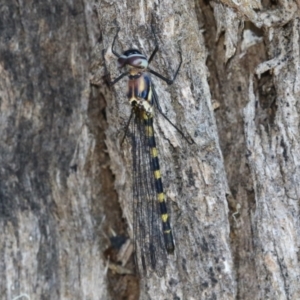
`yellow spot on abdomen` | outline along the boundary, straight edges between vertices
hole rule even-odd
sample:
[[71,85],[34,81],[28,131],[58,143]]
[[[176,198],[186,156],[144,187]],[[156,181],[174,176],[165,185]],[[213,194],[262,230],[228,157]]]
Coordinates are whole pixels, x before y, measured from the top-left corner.
[[164,223],[168,221],[168,214],[162,214],[161,216],[162,220]]
[[160,202],[164,202],[165,198],[164,193],[159,193],[158,196],[158,201]]
[[153,135],[153,131],[151,126],[145,126],[146,135],[150,137],[154,136]]
[[158,155],[157,148],[153,147],[152,149],[151,147],[151,156],[153,157],[157,157]]
[[155,172],[154,170],[154,175],[155,179],[157,179],[161,178],[161,175],[160,170],[156,170]]

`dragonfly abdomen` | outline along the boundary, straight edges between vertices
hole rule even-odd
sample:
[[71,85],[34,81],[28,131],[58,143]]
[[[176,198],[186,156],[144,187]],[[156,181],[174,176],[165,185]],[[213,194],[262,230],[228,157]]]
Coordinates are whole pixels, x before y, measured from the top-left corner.
[[154,182],[157,195],[162,222],[162,228],[165,244],[166,249],[168,253],[173,253],[175,248],[174,243],[172,232],[169,220],[169,216],[167,210],[166,201],[164,192],[163,187],[159,163],[158,152],[156,147],[156,143],[154,135],[153,123],[153,119],[152,115],[148,115],[144,112],[143,116],[144,120],[145,129],[149,144],[152,170],[154,175]]

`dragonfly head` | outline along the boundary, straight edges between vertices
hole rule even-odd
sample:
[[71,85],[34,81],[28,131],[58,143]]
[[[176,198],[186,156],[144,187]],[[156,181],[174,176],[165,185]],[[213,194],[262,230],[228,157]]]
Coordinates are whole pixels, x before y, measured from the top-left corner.
[[148,66],[148,61],[145,55],[144,55],[138,50],[134,49],[130,49],[126,51],[121,55],[119,56],[118,61],[118,68],[122,68],[126,66],[126,64],[129,68],[146,69]]

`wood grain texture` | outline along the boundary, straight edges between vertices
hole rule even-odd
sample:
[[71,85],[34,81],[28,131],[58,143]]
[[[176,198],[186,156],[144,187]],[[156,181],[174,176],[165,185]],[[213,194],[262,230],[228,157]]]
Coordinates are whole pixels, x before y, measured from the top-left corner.
[[[217,24],[217,32],[224,31],[225,39],[220,38],[218,47],[213,51],[213,60],[209,65],[213,72],[211,86],[219,86],[216,91],[212,88],[213,97],[221,101],[220,108],[216,113],[219,135],[223,152],[229,186],[233,197],[230,202],[231,214],[231,240],[236,269],[238,290],[237,299],[299,299],[298,281],[299,277],[299,199],[297,179],[298,175],[298,163],[294,159],[298,154],[297,137],[294,129],[299,127],[297,103],[299,92],[298,74],[299,64],[299,18],[296,3],[282,3],[275,7],[268,3],[245,2],[241,1],[238,6],[236,2],[225,2],[235,8],[236,18],[239,19],[240,29],[236,28],[236,22],[229,23],[227,18],[223,16]],[[226,38],[234,30],[239,33],[239,41],[236,45],[235,55],[231,58],[225,70],[218,68],[220,61],[224,55],[220,55],[222,43],[227,47],[232,47],[232,43]],[[217,17],[225,11],[222,4],[214,4],[214,15]],[[225,62],[229,59],[225,51]]]
[[[116,59],[110,50],[117,27],[121,27],[116,44],[116,51],[120,53],[130,48],[137,48],[149,57],[155,46],[150,25],[152,21],[157,33],[160,50],[153,62],[152,68],[171,78],[179,61],[178,50],[183,53],[183,65],[175,83],[170,87],[158,80],[153,79],[159,96],[162,109],[172,121],[196,141],[191,147],[157,112],[155,126],[164,185],[168,203],[171,208],[172,223],[176,245],[175,256],[169,256],[168,266],[165,277],[159,278],[154,274],[143,280],[141,286],[141,299],[188,299],[192,297],[207,299],[235,299],[236,285],[230,248],[228,210],[226,196],[229,192],[226,179],[222,155],[220,150],[207,77],[208,73],[206,65],[207,53],[204,40],[199,28],[193,2],[179,1],[173,2],[167,1],[158,5],[151,2],[143,3],[137,1],[102,3],[98,7],[100,26],[103,31],[106,63],[113,79],[117,76]],[[132,221],[132,214],[130,202],[132,195],[131,189],[132,185],[130,161],[130,144],[119,148],[120,138],[117,133],[130,116],[130,107],[126,97],[126,81],[122,81],[112,88],[113,99],[107,102],[107,111],[108,127],[106,131],[107,144],[113,172],[116,177],[115,186],[119,193],[121,206],[130,225]],[[106,13],[115,22],[107,22]]]
[[[225,1],[219,2],[191,1],[68,1],[54,0],[47,2],[2,0],[0,9],[0,299],[20,299],[241,299],[300,299],[299,280],[299,156],[299,10],[296,2]],[[121,28],[116,45],[118,53],[131,47],[139,48],[148,58],[155,46],[150,26],[151,21],[155,28],[160,48],[151,68],[170,78],[179,62],[178,50],[183,54],[183,65],[173,87],[153,78],[162,109],[172,121],[196,141],[191,147],[158,113],[154,122],[163,178],[176,245],[175,255],[169,257],[166,273],[161,279],[152,273],[148,278],[139,278],[134,274],[133,257],[123,269],[109,265],[114,256],[109,237],[132,236],[132,207],[131,148],[127,142],[120,146],[124,127],[130,114],[130,106],[126,98],[126,79],[108,89],[103,76],[109,72],[113,79],[119,72],[111,46],[117,27]]]
[[100,120],[90,126],[90,120],[96,120],[101,114],[101,107],[99,99],[97,106],[97,117],[91,115],[89,109],[92,104],[88,74],[91,43],[89,31],[92,26],[92,12],[87,4],[81,2],[69,3],[62,1],[41,2],[31,1],[1,1],[0,74],[1,97],[0,108],[0,130],[1,134],[0,151],[0,217],[1,223],[0,242],[0,298],[11,300],[23,295],[20,299],[96,299],[102,294],[105,299],[107,294],[102,250],[100,246],[100,224],[103,205],[99,208],[99,199],[104,198],[99,164],[105,160],[105,153],[98,152],[102,141],[90,132],[100,124]]

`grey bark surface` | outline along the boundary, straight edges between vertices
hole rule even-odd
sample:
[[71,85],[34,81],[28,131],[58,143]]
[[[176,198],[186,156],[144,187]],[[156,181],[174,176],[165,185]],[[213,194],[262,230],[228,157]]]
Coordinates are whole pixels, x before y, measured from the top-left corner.
[[93,42],[97,19],[93,20],[92,3],[56,1],[46,2],[6,0],[0,3],[0,94],[0,129],[1,135],[0,154],[0,299],[98,299],[99,295],[108,300],[107,285],[101,240],[100,227],[104,206],[98,199],[104,200],[115,193],[105,194],[104,177],[108,170],[103,168],[108,156],[103,152],[104,134],[97,129],[103,126],[101,110],[105,107],[100,100],[91,98],[89,78],[90,53]]
[[[238,299],[299,299],[299,204],[298,181],[299,165],[297,161],[299,125],[298,117],[299,79],[299,11],[295,2],[282,2],[276,8],[266,3],[251,3],[253,7],[243,2],[239,4],[226,2],[232,7],[236,8],[236,17],[241,21],[240,15],[246,21],[240,41],[236,46],[236,52],[227,69],[227,79],[218,68],[219,77],[225,79],[219,92],[223,93],[224,105],[220,104],[220,109],[216,116],[219,130],[219,134],[224,157],[228,181],[233,197],[231,204],[234,219],[232,220],[231,235],[237,275]],[[225,44],[234,31],[238,31],[237,26],[228,26],[228,18],[224,17],[218,26],[218,31],[225,30]],[[214,15],[223,15],[225,9],[219,5],[214,5]],[[229,41],[229,47],[233,44]],[[225,55],[227,61],[229,56]]]
[[[299,58],[299,11],[297,2],[239,1],[208,2],[200,1],[93,1],[69,2],[56,0],[38,3],[31,1],[16,2],[5,0],[0,3],[0,289],[0,299],[277,299],[300,299],[299,236],[299,177],[299,108],[300,77]],[[124,128],[130,114],[130,106],[126,98],[126,78],[109,89],[103,77],[108,71],[113,79],[119,74],[111,47],[117,28],[121,28],[116,44],[119,53],[132,47],[139,49],[149,57],[155,46],[150,25],[151,21],[155,28],[160,49],[151,67],[167,77],[172,77],[179,60],[178,50],[183,54],[183,64],[176,82],[171,87],[153,77],[163,112],[181,129],[195,140],[191,147],[158,113],[155,119],[155,130],[161,164],[162,176],[176,242],[175,254],[169,257],[165,275],[160,278],[154,273],[143,279],[135,275],[132,255],[122,273],[110,263],[114,256],[109,239],[112,235],[132,237],[132,189],[131,148],[127,142],[120,146]]]
[[[161,50],[155,58],[152,67],[169,77],[173,74],[179,62],[178,50],[183,53],[183,66],[177,81],[170,87],[154,78],[162,109],[174,123],[179,124],[180,128],[195,140],[195,144],[191,146],[162,118],[157,114],[155,126],[164,185],[168,202],[171,208],[172,222],[176,244],[175,255],[168,256],[168,266],[165,277],[160,278],[153,274],[141,281],[141,299],[187,299],[193,297],[208,299],[235,299],[235,282],[232,257],[230,249],[228,211],[226,196],[229,192],[227,185],[222,155],[219,147],[216,124],[214,120],[207,77],[208,73],[205,63],[207,56],[203,37],[200,33],[193,3],[183,1],[165,2],[155,9],[152,14],[140,15],[140,2],[130,1],[108,5],[102,2],[99,6],[100,26],[103,31],[106,64],[113,78],[117,76],[116,59],[111,51],[112,40],[117,30],[116,23],[121,29],[115,46],[119,53],[130,48],[138,48],[149,57],[154,48],[154,38],[150,29],[151,19],[156,30]],[[114,158],[111,162],[112,170],[115,175],[115,186],[119,193],[120,204],[129,224],[133,224],[131,207],[128,203],[132,197],[132,184],[130,162],[130,147],[125,145],[121,149],[119,146],[121,137],[118,133],[122,127],[115,124],[125,124],[130,115],[130,106],[124,97],[126,92],[126,82],[122,81],[113,88],[114,97],[107,102],[107,110],[108,128],[106,132],[106,141],[110,157]],[[116,17],[116,21],[107,25],[105,14]],[[182,9],[186,10],[190,14],[182,14]],[[128,13],[122,15],[121,10]],[[151,12],[150,6],[146,9]]]

